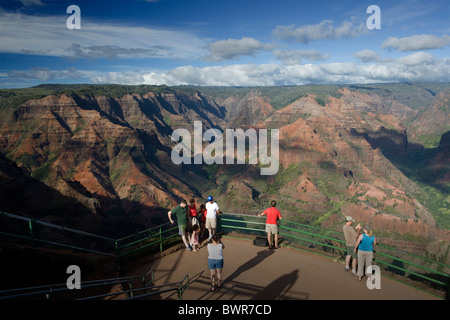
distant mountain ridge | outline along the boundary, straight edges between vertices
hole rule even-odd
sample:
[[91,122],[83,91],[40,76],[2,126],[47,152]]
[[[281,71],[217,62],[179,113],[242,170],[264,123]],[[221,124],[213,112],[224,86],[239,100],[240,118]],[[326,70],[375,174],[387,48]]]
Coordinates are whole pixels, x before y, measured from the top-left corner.
[[[387,243],[409,245],[415,250],[436,251],[436,241],[450,242],[450,176],[447,127],[449,114],[450,83],[418,84],[400,84],[240,88],[95,85],[46,85],[24,89],[0,90],[0,151],[7,159],[0,163],[4,172],[1,178],[6,179],[9,163],[15,163],[29,172],[30,178],[41,182],[67,199],[74,199],[95,216],[105,219],[126,219],[146,227],[164,219],[167,210],[181,199],[193,197],[203,202],[207,195],[214,195],[223,210],[244,213],[259,212],[273,198],[284,214],[295,220],[340,230],[344,213],[360,221],[370,222]],[[204,130],[214,128],[224,131],[228,128],[256,129],[275,128],[280,132],[280,170],[275,176],[260,176],[258,165],[175,165],[171,160],[171,151],[176,142],[171,141],[172,130],[184,128],[192,132],[194,121],[202,121]],[[2,201],[5,210],[13,211],[14,205]],[[18,207],[18,211],[31,215],[34,210]]]

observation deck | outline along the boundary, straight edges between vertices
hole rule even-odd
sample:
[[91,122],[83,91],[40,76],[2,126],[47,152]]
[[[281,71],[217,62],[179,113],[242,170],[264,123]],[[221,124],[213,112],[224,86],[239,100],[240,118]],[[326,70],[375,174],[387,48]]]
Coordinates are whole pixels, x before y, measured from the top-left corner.
[[[189,284],[183,294],[183,300],[380,300],[434,300],[438,298],[425,292],[388,278],[384,277],[381,270],[381,289],[369,289],[366,284],[366,276],[360,281],[349,272],[345,272],[343,262],[292,248],[284,247],[273,249],[253,245],[252,241],[227,237],[223,237],[222,242],[225,247],[223,251],[224,257],[224,267],[222,271],[223,286],[211,292],[210,273],[207,262],[208,254],[206,244],[197,252],[187,251],[184,247],[172,253],[153,261],[148,261],[144,258],[134,263],[133,270],[126,275],[141,274],[150,269],[154,270],[157,279],[154,285],[164,285],[176,282],[188,275],[189,279]],[[176,292],[169,292],[153,297],[159,299],[178,299]]]
[[[0,300],[21,299],[91,299],[214,300],[439,300],[448,298],[450,266],[444,263],[381,244],[376,247],[373,264],[378,266],[380,271],[380,288],[369,289],[365,276],[361,282],[349,272],[344,272],[344,262],[346,251],[343,233],[284,220],[280,221],[280,239],[281,248],[273,249],[253,245],[252,240],[257,236],[267,236],[264,230],[265,219],[255,216],[224,213],[219,216],[218,231],[222,236],[224,247],[224,267],[222,273],[222,287],[212,292],[208,264],[207,243],[204,239],[198,252],[187,251],[181,241],[177,226],[169,223],[142,231],[120,239],[114,239],[77,230],[26,217],[0,212],[0,259],[6,252],[2,248],[26,249],[30,251],[45,250],[45,254],[63,252],[66,257],[70,251],[75,259],[84,258],[94,266],[104,260],[119,267],[120,272],[116,277],[90,280],[82,279],[80,290],[72,290],[64,283],[15,288],[0,288]],[[21,265],[31,265],[33,261],[22,261]],[[68,277],[64,270],[57,271],[63,273],[64,279]]]

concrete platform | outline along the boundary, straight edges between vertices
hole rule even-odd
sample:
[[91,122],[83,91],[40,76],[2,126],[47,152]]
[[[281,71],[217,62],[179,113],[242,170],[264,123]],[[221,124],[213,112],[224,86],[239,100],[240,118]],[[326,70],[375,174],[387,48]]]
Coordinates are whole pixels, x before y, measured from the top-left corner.
[[[208,253],[205,243],[198,252],[189,251],[182,249],[156,260],[149,262],[142,261],[126,274],[143,274],[152,268],[155,272],[156,285],[180,281],[185,275],[189,275],[190,283],[183,295],[183,300],[441,300],[436,297],[411,287],[381,276],[381,289],[367,289],[366,278],[360,281],[349,273],[344,272],[344,264],[338,261],[290,248],[271,249],[254,246],[251,241],[225,237],[221,240],[225,246],[224,253],[223,287],[212,292],[209,278],[210,274],[207,262]],[[161,299],[177,299],[176,293],[171,293],[164,296],[157,296]]]

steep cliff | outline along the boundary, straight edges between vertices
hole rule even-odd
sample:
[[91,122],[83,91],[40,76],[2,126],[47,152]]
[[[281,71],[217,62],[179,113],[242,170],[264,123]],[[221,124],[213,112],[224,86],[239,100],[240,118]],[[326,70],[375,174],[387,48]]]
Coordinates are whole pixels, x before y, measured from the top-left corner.
[[[55,190],[63,197],[75,200],[91,214],[108,218],[125,218],[150,227],[157,219],[165,219],[166,211],[182,198],[196,197],[201,202],[209,195],[214,195],[223,210],[245,213],[257,212],[263,209],[271,199],[276,199],[282,212],[295,220],[340,230],[343,215],[351,215],[361,222],[369,222],[387,241],[394,242],[412,238],[423,244],[450,240],[445,210],[450,210],[445,201],[449,176],[448,134],[443,136],[438,148],[426,149],[415,141],[411,143],[409,137],[420,134],[419,116],[411,127],[408,122],[419,114],[426,119],[428,113],[406,106],[406,98],[396,100],[392,94],[386,96],[353,87],[315,87],[313,91],[304,94],[306,88],[279,88],[279,95],[274,95],[275,89],[232,91],[210,88],[134,88],[91,86],[53,92],[1,110],[6,116],[0,129],[0,152],[12,163],[16,163],[30,173],[30,177],[48,190]],[[171,158],[172,148],[178,143],[171,139],[174,129],[186,129],[194,140],[194,121],[202,121],[203,131],[214,128],[224,133],[228,129],[279,129],[280,167],[277,175],[260,176],[260,164],[185,164],[175,165]],[[448,90],[436,94],[433,106],[448,102]],[[428,187],[445,197],[431,205]],[[5,199],[0,210],[14,212],[16,207]],[[422,172],[431,173],[426,180],[418,179],[420,172],[413,168],[419,164]],[[215,89],[220,95],[220,99],[213,98]],[[283,106],[278,101],[290,101]],[[411,87],[401,85],[402,91]],[[193,141],[182,141],[190,146]],[[209,142],[202,141],[204,149]]]

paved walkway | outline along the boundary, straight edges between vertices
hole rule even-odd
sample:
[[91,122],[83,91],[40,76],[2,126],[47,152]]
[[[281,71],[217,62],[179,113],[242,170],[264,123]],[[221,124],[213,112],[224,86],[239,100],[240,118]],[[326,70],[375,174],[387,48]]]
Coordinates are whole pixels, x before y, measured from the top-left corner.
[[[286,247],[274,250],[262,247],[254,246],[251,241],[224,237],[221,241],[225,244],[224,254],[223,287],[211,293],[211,289],[207,261],[208,253],[205,245],[197,252],[189,252],[184,249],[179,250],[162,258],[149,262],[141,261],[130,274],[143,274],[153,268],[155,275],[156,285],[177,282],[189,275],[190,283],[183,296],[184,300],[313,300],[417,300],[440,300],[431,295],[389,279],[381,277],[381,289],[368,290],[365,279],[359,281],[349,273],[344,272],[344,264],[338,261]],[[176,295],[172,293],[159,298],[176,299]]]

